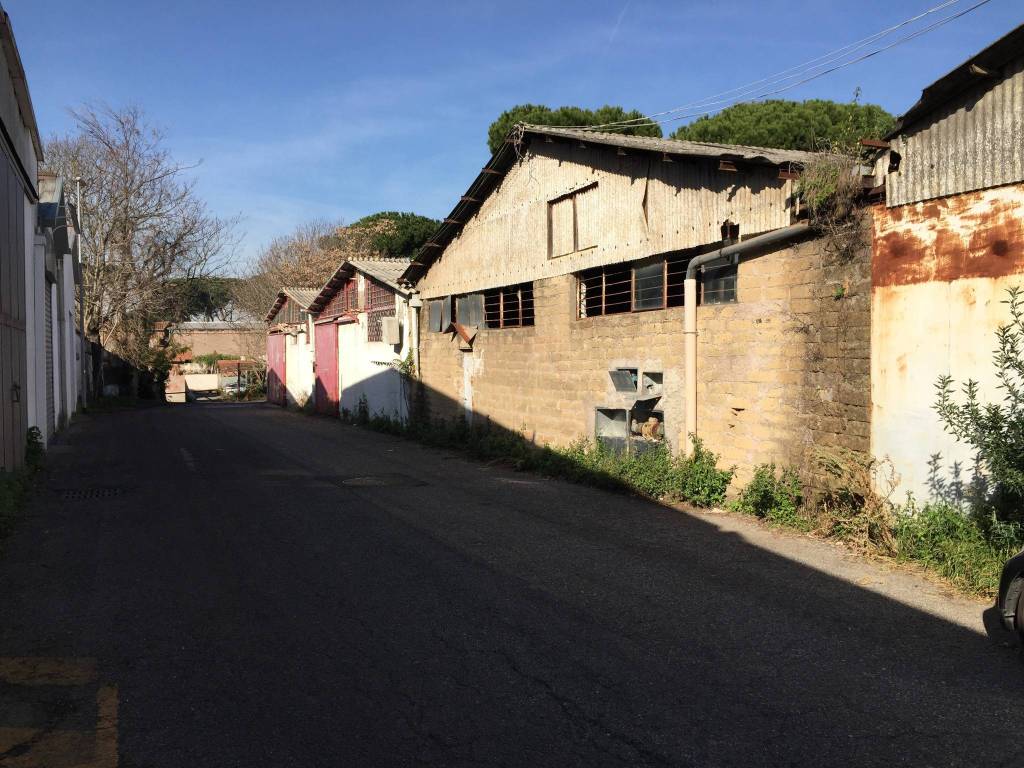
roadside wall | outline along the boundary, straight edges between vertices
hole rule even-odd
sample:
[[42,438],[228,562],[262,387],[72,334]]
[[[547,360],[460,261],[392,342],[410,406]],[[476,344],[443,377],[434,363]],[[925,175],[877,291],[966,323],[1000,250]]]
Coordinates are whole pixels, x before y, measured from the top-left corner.
[[[991,355],[996,346],[995,330],[1009,320],[1005,289],[1024,284],[1024,185],[1016,184],[891,208],[875,208],[872,298],[872,452],[877,456],[890,458],[900,481],[898,496],[911,492],[920,500],[942,495],[971,480],[973,461],[970,450],[945,432],[933,409],[936,380],[942,375],[952,375],[960,385],[970,377],[978,381],[981,401],[1000,401],[1003,395],[996,385]],[[928,465],[938,453],[940,470],[933,476]]]
[[[771,461],[808,467],[811,446],[839,446],[867,453],[869,446],[870,251],[866,246],[851,260],[837,263],[817,240],[746,258],[738,267],[738,303],[698,307],[698,434],[711,449],[721,454],[722,466],[737,465],[737,482],[745,482],[755,464]],[[674,451],[683,444],[683,311],[682,307],[578,319],[577,277],[565,275],[534,282],[535,327],[479,330],[469,352],[454,334],[421,331],[420,368],[430,415],[487,420],[541,443],[563,446],[580,437],[594,437],[595,407],[626,407],[638,396],[617,394],[607,371],[621,367],[662,373],[665,435]]]

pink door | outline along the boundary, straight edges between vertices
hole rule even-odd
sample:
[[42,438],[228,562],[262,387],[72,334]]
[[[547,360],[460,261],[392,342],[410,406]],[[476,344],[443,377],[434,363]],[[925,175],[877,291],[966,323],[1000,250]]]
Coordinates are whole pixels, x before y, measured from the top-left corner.
[[286,351],[285,344],[286,336],[282,334],[272,334],[267,336],[267,402],[282,406],[286,405]]
[[339,378],[338,327],[333,321],[315,325],[315,408],[318,413],[334,416],[339,416]]

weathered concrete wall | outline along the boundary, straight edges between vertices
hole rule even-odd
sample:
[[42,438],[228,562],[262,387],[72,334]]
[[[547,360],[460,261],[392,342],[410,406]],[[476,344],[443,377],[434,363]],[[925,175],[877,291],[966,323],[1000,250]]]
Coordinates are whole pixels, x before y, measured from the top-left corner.
[[246,332],[233,329],[219,329],[217,330],[175,330],[173,334],[174,342],[189,348],[193,357],[209,354],[218,353],[235,356],[251,356],[250,345]]
[[[870,254],[867,248],[848,262],[836,263],[816,240],[746,259],[739,266],[738,303],[698,307],[698,434],[721,458],[722,466],[737,465],[737,482],[745,482],[755,464],[769,461],[806,466],[811,446],[840,446],[866,452],[869,447],[869,346]],[[663,372],[666,436],[675,450],[683,444],[683,308],[578,319],[576,276],[567,275],[534,282],[535,327],[479,331],[470,351],[461,351],[459,339],[443,333],[421,332],[421,373],[432,416],[484,418],[541,443],[564,445],[581,436],[593,437],[596,407],[625,407],[637,398],[616,393],[607,371],[621,367]]]
[[954,483],[958,463],[965,483],[973,463],[969,449],[944,431],[934,411],[936,381],[940,375],[952,375],[961,383],[970,377],[978,381],[983,400],[1001,401],[992,363],[996,329],[1010,318],[1004,301],[1007,287],[1024,284],[1024,185],[1012,185],[894,208],[875,210],[872,303],[872,451],[876,456],[890,458],[900,480],[899,495],[909,491],[919,498],[930,497],[929,462],[934,454],[941,454],[942,480]]

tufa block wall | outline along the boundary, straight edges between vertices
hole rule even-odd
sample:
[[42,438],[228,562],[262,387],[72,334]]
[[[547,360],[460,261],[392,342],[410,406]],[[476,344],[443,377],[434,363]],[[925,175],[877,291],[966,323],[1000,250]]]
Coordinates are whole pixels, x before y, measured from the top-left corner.
[[[737,483],[745,483],[756,464],[767,462],[801,467],[815,486],[809,458],[813,445],[848,448],[868,454],[870,431],[870,251],[866,248],[844,263],[829,256],[819,239],[746,258],[739,266],[738,303],[698,307],[698,434],[721,458],[721,466],[737,466]],[[662,372],[666,437],[674,451],[683,444],[683,308],[676,308],[581,319],[577,317],[577,279],[571,274],[534,282],[535,327],[479,331],[469,352],[453,334],[421,332],[420,367],[426,405],[431,417],[484,419],[541,443],[563,446],[581,437],[593,437],[596,407],[628,407],[637,397],[616,393],[607,371],[621,367]]]

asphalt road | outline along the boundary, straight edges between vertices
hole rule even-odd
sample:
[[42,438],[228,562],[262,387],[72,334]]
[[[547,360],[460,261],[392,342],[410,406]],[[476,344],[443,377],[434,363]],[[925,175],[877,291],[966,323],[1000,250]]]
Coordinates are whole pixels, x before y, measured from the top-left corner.
[[977,633],[764,549],[695,517],[644,501],[477,464],[404,441],[260,405],[208,405],[117,412],[83,419],[53,453],[51,476],[28,518],[0,554],[0,766],[113,766],[113,742],[122,768],[261,766],[895,766],[1020,766],[1024,761],[1021,735],[1024,667],[1017,656]]

